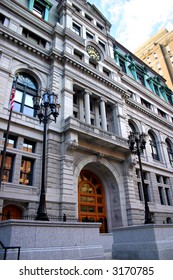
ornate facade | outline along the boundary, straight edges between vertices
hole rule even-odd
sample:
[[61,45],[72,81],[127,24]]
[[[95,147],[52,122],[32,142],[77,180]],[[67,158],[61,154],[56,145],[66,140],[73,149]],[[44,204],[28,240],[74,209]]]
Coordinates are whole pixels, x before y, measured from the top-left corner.
[[99,11],[96,6],[82,0],[66,0],[62,1],[50,0],[2,0],[0,4],[0,98],[0,148],[2,152],[8,119],[10,95],[14,77],[18,76],[14,106],[9,134],[6,162],[0,192],[0,210],[3,220],[10,211],[11,217],[19,218],[29,216],[35,216],[38,206],[40,190],[43,129],[34,113],[32,97],[36,94],[42,94],[47,91],[56,93],[61,106],[59,116],[56,123],[51,122],[48,126],[47,133],[46,184],[46,204],[48,216],[55,219],[65,214],[68,220],[91,221],[98,221],[102,223],[101,232],[110,232],[115,227],[143,224],[144,220],[144,198],[137,159],[130,152],[128,145],[128,137],[131,130],[142,132],[148,135],[145,152],[141,155],[145,185],[147,189],[149,207],[155,223],[166,223],[169,218],[173,219],[173,116],[172,111],[173,105],[172,92],[165,84],[165,80],[121,45],[110,35],[111,24]]

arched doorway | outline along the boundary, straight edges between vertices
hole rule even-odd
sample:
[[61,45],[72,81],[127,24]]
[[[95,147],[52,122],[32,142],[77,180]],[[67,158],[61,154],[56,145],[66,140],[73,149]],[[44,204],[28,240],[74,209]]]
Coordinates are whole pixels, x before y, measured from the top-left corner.
[[95,174],[88,170],[82,170],[79,176],[78,185],[78,207],[79,221],[84,222],[98,222],[102,223],[102,225],[100,229],[100,232],[107,232],[107,228],[106,209],[105,198],[104,189],[101,182],[97,176]]
[[11,205],[7,205],[3,208],[2,213],[2,220],[11,219],[21,219],[22,217],[22,210],[18,207],[15,205],[9,204]]

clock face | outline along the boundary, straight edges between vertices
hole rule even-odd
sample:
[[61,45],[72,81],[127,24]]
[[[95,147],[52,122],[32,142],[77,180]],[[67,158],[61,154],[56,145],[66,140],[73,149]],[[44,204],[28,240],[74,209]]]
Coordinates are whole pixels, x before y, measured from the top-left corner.
[[93,46],[89,45],[88,45],[86,49],[90,57],[94,60],[99,61],[101,58],[99,53]]

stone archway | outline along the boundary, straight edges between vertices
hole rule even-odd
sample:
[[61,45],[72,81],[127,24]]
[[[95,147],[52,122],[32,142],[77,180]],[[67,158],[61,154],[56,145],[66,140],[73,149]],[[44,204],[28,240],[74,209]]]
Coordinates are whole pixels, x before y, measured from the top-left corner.
[[80,173],[79,177],[78,186],[78,220],[81,222],[97,222],[101,223],[100,232],[105,233],[107,232],[107,225],[106,208],[105,199],[104,188],[101,182],[97,176],[92,172],[88,170],[82,170]]
[[22,217],[22,212],[21,208],[18,207],[18,206],[11,204],[7,204],[9,205],[4,206],[2,210],[2,220],[11,219],[21,219]]
[[99,160],[97,156],[86,156],[88,157],[83,157],[75,164],[74,177],[74,189],[76,200],[76,213],[78,213],[78,179],[80,174],[82,170],[87,170],[92,172],[98,177],[102,184],[104,188],[105,197],[106,213],[107,220],[108,232],[112,231],[112,228],[117,227],[123,226],[127,225],[127,218],[125,206],[125,195],[121,163],[113,164],[107,160],[103,158],[99,158]]

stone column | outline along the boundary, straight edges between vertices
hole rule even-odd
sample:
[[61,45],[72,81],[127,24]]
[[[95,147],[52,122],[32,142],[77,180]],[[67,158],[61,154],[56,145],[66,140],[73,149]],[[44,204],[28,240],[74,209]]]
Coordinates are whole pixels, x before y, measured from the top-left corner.
[[95,108],[95,120],[96,124],[95,122],[97,128],[100,128],[100,121],[99,108],[99,102],[97,102]]
[[107,130],[107,124],[106,111],[105,102],[107,101],[103,98],[101,98],[100,101],[100,105],[101,117],[102,129]]
[[82,121],[83,123],[84,119],[84,106],[83,102],[84,104],[83,100],[83,96],[82,93],[79,97],[79,117],[80,121]]
[[85,113],[85,121],[87,124],[91,124],[90,111],[90,97],[91,93],[89,91],[85,90],[84,93],[84,99]]

